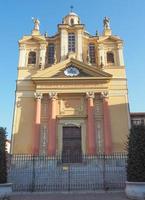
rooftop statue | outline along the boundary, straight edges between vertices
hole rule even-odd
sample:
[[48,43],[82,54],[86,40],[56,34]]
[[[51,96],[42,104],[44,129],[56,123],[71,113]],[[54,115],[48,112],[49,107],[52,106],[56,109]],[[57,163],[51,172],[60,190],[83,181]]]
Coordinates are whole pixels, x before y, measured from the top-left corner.
[[110,18],[106,17],[105,16],[103,21],[104,27],[104,29],[110,29]]
[[39,32],[39,28],[40,22],[37,18],[32,17],[32,19],[34,23],[34,30],[38,30]]

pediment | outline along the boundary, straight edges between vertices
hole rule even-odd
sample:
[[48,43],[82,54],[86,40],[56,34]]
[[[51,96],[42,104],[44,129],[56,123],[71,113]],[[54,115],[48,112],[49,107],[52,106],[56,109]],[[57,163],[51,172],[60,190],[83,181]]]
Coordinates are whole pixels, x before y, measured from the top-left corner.
[[99,38],[98,43],[105,42],[121,42],[123,41],[119,38],[121,37],[115,36],[111,36],[113,35],[109,36],[103,36]]
[[84,64],[84,63],[72,58],[71,58],[52,66],[45,69],[36,73],[36,74],[32,76],[32,80],[42,80],[67,79],[105,79],[111,79],[112,75],[101,70],[96,68],[96,67]]
[[20,45],[22,43],[41,43],[46,41],[45,37],[41,35],[33,35],[29,36],[25,36],[20,40],[19,41]]

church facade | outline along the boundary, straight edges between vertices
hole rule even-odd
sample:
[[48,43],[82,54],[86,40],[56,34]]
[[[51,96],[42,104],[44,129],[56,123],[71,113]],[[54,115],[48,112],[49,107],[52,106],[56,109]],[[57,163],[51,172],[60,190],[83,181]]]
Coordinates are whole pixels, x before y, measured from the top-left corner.
[[19,53],[18,76],[16,88],[16,92],[12,136],[12,143],[11,154],[23,154],[46,155],[53,156],[62,154],[75,155],[83,155],[81,154],[94,155],[101,153],[110,154],[114,152],[120,152],[124,151],[125,143],[128,134],[130,123],[128,105],[128,97],[127,82],[123,54],[123,42],[118,36],[112,35],[109,18],[105,17],[103,23],[103,34],[93,36],[86,31],[84,24],[82,24],[78,15],[71,11],[67,16],[64,17],[62,23],[58,25],[58,32],[55,36],[42,35],[39,29],[40,23],[38,19],[34,19],[34,27],[30,36],[24,36],[19,42]]

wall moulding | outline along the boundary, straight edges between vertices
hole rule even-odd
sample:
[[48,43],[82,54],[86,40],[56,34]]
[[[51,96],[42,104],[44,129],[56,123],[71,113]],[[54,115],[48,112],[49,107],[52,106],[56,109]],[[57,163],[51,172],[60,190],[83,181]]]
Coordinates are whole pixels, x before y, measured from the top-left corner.
[[87,84],[81,84],[75,85],[69,84],[71,85],[67,84],[68,85],[60,84],[56,84],[50,85],[51,84],[47,85],[36,85],[36,88],[39,89],[54,89],[52,90],[59,89],[69,89],[67,88],[72,89],[81,89],[81,90],[85,88],[87,89],[91,88],[89,89],[104,88],[108,88],[108,85],[104,84],[89,84],[91,85]]
[[84,99],[81,97],[71,97],[71,99],[68,97],[61,97],[63,98],[59,100],[59,115],[83,115],[85,112]]
[[63,127],[70,126],[72,123],[72,127],[73,126],[81,127],[81,136],[82,140],[81,141],[82,145],[80,146],[82,146],[82,150],[83,154],[86,154],[86,123],[85,119],[77,119],[73,117],[71,118],[66,119],[62,119],[58,120],[57,129],[58,127],[57,137],[58,135],[57,146],[57,152],[58,154],[62,153],[62,149],[63,143],[62,144],[63,138]]
[[87,118],[87,115],[57,115],[57,119],[72,119],[70,118],[78,119],[82,119]]

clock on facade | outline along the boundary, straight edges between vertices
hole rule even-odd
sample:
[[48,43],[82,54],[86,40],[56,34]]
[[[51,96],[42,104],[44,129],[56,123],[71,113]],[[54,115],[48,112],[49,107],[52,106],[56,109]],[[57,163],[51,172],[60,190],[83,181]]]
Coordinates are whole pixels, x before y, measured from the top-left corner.
[[72,65],[70,66],[64,70],[64,74],[67,76],[73,77],[74,76],[78,76],[80,72],[75,66]]

